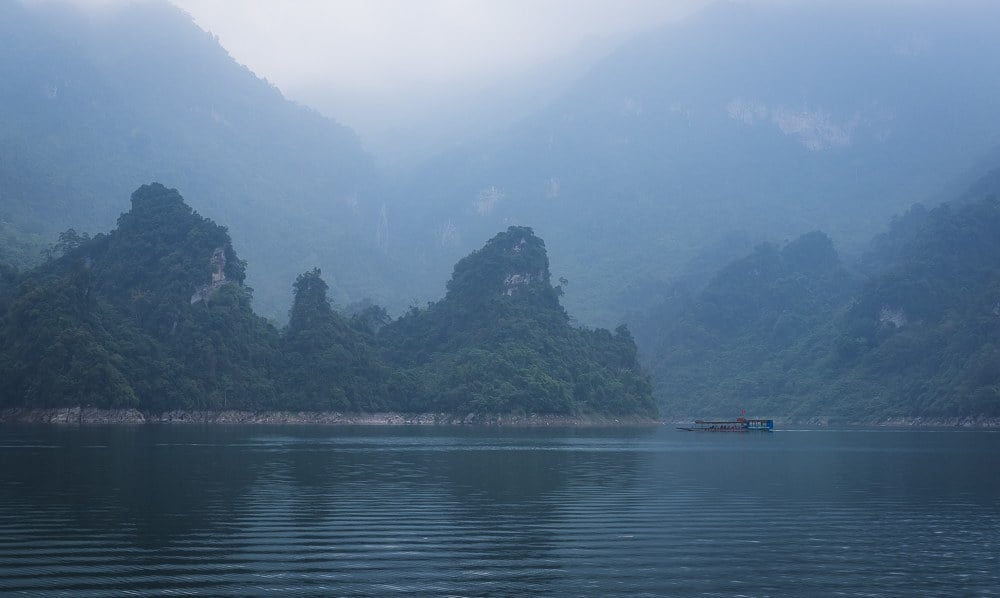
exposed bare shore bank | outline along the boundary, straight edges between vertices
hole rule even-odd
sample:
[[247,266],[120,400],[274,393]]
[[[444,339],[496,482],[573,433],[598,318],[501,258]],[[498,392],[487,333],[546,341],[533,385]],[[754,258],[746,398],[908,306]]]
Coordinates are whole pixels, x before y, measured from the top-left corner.
[[[919,428],[1000,429],[1000,418],[995,418],[978,416],[962,417],[901,417],[860,419],[837,416],[813,416],[811,417],[775,418],[775,429],[787,429],[794,426],[800,426],[830,428],[841,427]],[[664,423],[671,425],[682,425],[689,424],[696,419],[692,418],[672,418]]]
[[655,419],[635,417],[536,415],[507,415],[499,416],[474,414],[460,415],[437,413],[409,414],[388,412],[384,413],[362,413],[275,411],[252,412],[248,411],[172,411],[160,413],[143,412],[135,409],[100,409],[73,407],[44,409],[12,409],[0,410],[0,423],[17,423],[73,425],[121,424],[132,425],[155,424],[253,424],[264,425],[287,424],[340,425],[476,425],[542,427],[549,426],[633,426],[658,425],[662,423]]
[[786,423],[790,424],[813,425],[828,427],[841,425],[854,426],[868,426],[908,428],[979,428],[983,429],[1000,428],[1000,418],[994,418],[979,416],[953,417],[916,417],[902,417],[878,418],[865,421],[853,421],[848,418],[837,418],[829,417],[793,419]]
[[[540,427],[575,426],[630,426],[681,425],[688,424],[695,418],[672,418],[665,420],[636,417],[533,415],[487,415],[473,414],[461,415],[438,413],[409,414],[392,412],[374,413],[359,413],[287,411],[172,411],[160,413],[145,412],[134,409],[104,409],[71,407],[67,408],[33,409],[19,408],[0,410],[0,424],[13,423],[75,425],[121,424],[128,425],[159,424],[214,424],[253,425],[305,424],[314,425],[475,425]],[[904,417],[861,420],[832,416],[776,419],[776,428],[785,429],[793,426],[829,427],[869,426],[891,428],[927,428],[1000,429],[1000,418],[978,417],[931,418],[925,417]]]

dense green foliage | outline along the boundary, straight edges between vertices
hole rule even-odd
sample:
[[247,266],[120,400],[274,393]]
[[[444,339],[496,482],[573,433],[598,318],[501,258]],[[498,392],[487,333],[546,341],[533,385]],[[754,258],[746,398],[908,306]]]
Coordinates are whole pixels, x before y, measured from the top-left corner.
[[802,375],[788,371],[790,364],[816,358],[812,334],[829,324],[833,313],[849,299],[856,284],[840,264],[829,237],[814,231],[779,249],[771,245],[759,245],[751,255],[736,261],[718,272],[702,291],[688,301],[674,318],[661,320],[655,314],[639,327],[644,331],[640,341],[651,365],[665,410],[675,415],[733,415],[743,407],[757,411],[780,408],[773,401],[788,401],[812,391],[803,384]]
[[650,382],[638,365],[635,345],[626,327],[614,331],[573,328],[559,302],[560,288],[552,286],[544,243],[527,227],[512,227],[490,240],[486,246],[460,261],[455,267],[445,298],[422,309],[416,308],[382,329],[379,335],[387,360],[401,366],[393,381],[393,400],[405,402],[408,409],[455,412],[586,414],[590,413],[655,415],[651,394]]
[[769,416],[828,415],[851,417],[951,417],[1000,415],[1000,225],[1000,203],[988,177],[957,202],[928,211],[918,206],[894,222],[890,231],[876,239],[871,253],[862,259],[860,274],[850,275],[840,266],[829,240],[817,233],[807,235],[779,250],[766,246],[726,267],[672,319],[645,321],[643,341],[662,405],[668,415],[731,414],[744,407]]
[[294,299],[287,327],[282,332],[253,312],[243,263],[234,253],[227,231],[191,210],[176,191],[157,184],[143,186],[132,195],[132,209],[120,217],[116,231],[92,237],[69,230],[62,234],[50,261],[21,275],[7,266],[0,269],[0,407],[86,406],[164,411],[178,409],[250,409],[364,412],[388,410],[488,414],[526,413],[655,415],[649,381],[637,366],[635,345],[627,331],[572,329],[558,299],[560,289],[551,287],[544,244],[527,229],[510,229],[458,264],[445,300],[389,324],[385,309],[367,304],[349,319],[333,309],[318,268],[300,275],[294,283]]
[[283,404],[289,408],[312,410],[351,411],[383,411],[389,408],[387,398],[388,368],[382,366],[377,354],[373,335],[353,328],[343,316],[333,310],[327,296],[327,284],[322,280],[318,268],[299,276],[294,285],[294,301],[289,321],[281,342],[282,366],[279,377],[283,391]]
[[995,193],[982,199],[958,206],[944,205],[929,212],[926,223],[907,245],[902,255],[866,282],[865,287],[847,311],[836,330],[834,367],[845,390],[837,394],[827,393],[827,400],[844,410],[855,404],[883,412],[894,412],[909,415],[979,415],[1000,416],[1000,220],[1000,204]]
[[0,346],[1,396],[3,404],[44,407],[80,404],[107,407],[140,407],[154,410],[244,408],[266,405],[276,397],[272,379],[278,332],[251,310],[249,289],[243,286],[244,266],[235,256],[226,230],[193,212],[175,191],[148,184],[132,194],[132,209],[120,218],[117,230],[88,239],[69,230],[61,236],[62,255],[21,277],[4,314]]

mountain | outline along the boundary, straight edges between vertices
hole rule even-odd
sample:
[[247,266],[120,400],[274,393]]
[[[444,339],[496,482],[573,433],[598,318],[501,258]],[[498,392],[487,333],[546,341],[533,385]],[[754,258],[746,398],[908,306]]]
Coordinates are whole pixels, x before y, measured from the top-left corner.
[[553,271],[569,280],[565,301],[586,322],[613,324],[632,308],[637,288],[654,288],[686,270],[689,262],[727,237],[741,232],[756,242],[782,243],[812,230],[825,230],[847,254],[857,254],[890,216],[948,186],[1000,142],[1000,126],[992,115],[1000,100],[1000,80],[988,74],[1000,71],[1000,6],[984,3],[829,3],[763,4],[721,3],[680,24],[668,26],[623,45],[540,112],[499,133],[432,160],[397,182],[390,213],[414,216],[395,223],[390,251],[404,250],[435,279],[475,241],[499,227],[528,223],[558,249],[552,253]]
[[0,408],[94,407],[159,413],[174,410],[289,410],[364,413],[383,411],[505,415],[516,414],[655,416],[650,383],[638,364],[636,348],[627,330],[584,330],[571,327],[550,279],[544,243],[528,229],[512,228],[457,264],[445,299],[390,322],[385,310],[372,304],[349,318],[332,308],[320,271],[315,268],[296,277],[289,324],[280,331],[253,311],[245,264],[237,255],[226,229],[194,211],[175,190],[154,184],[139,187],[114,231],[92,237],[71,230],[60,235],[56,256],[24,274],[0,266]]
[[911,415],[1000,416],[1000,349],[995,342],[1000,332],[1000,226],[1000,188],[995,181],[991,191],[979,187],[980,199],[937,207],[927,215],[927,221],[905,245],[905,249],[877,275],[870,278],[837,327],[835,366],[845,391],[827,399],[842,410],[854,400],[867,409]]
[[896,418],[997,417],[1000,413],[1000,353],[996,341],[1000,326],[1000,181],[994,170],[951,203],[929,210],[916,205],[878,238],[853,274],[843,267],[828,238],[820,233],[808,234],[780,249],[766,245],[719,271],[702,291],[679,308],[672,303],[663,307],[675,317],[658,319],[654,313],[638,327],[645,333],[639,338],[664,412],[668,417],[733,414],[742,407],[777,417],[826,415],[862,419]]
[[226,229],[196,214],[175,191],[149,184],[132,194],[132,208],[119,219],[117,230],[91,238],[75,234],[62,235],[62,255],[27,273],[6,288],[0,339],[0,402],[3,406],[58,407],[69,405],[156,410],[183,409],[254,408],[272,404],[277,392],[272,382],[279,332],[252,311],[249,291],[244,285],[245,265],[235,254]]
[[795,403],[817,392],[815,380],[804,373],[826,352],[824,331],[861,285],[844,267],[829,237],[819,232],[811,232],[779,248],[769,244],[759,245],[752,253],[723,267],[698,294],[681,300],[679,306],[670,300],[637,324],[645,362],[653,374],[658,398],[662,401],[664,412],[673,417],[695,415],[725,416],[740,412],[740,408],[752,408],[752,413],[797,414],[802,406]]
[[655,416],[649,379],[638,364],[635,343],[624,325],[613,333],[603,329],[592,330],[573,327],[559,301],[561,288],[552,286],[545,244],[528,227],[511,227],[456,264],[444,298],[421,309],[416,307],[378,332],[386,360],[399,368],[393,390],[395,399],[411,411],[630,415]]
[[234,61],[213,36],[197,27],[190,17],[166,2],[114,3],[86,8],[67,3],[23,3],[17,0],[0,0],[0,78],[0,233],[12,239],[4,257],[26,266],[25,243],[52,238],[67,228],[93,233],[109,229],[128,206],[122,199],[145,180],[165,180],[182,191],[203,214],[233,226],[235,247],[249,259],[248,282],[256,289],[255,302],[263,313],[283,321],[288,310],[287,281],[307,268],[322,266],[332,280],[335,299],[345,303],[370,296],[380,301],[388,297],[396,279],[406,277],[378,247],[377,234],[382,206],[375,191],[376,170],[353,132],[307,108],[287,101],[277,89]]
[[332,308],[327,293],[328,287],[318,268],[299,275],[294,284],[294,298],[288,325],[284,331],[280,345],[281,367],[278,377],[283,396],[282,407],[293,409],[359,412],[387,411],[394,407],[387,398],[391,371],[380,359],[373,330],[359,325],[359,318],[349,320]]
[[779,244],[811,230],[825,230],[847,254],[857,253],[890,215],[983,173],[973,165],[1000,144],[1000,127],[991,116],[1000,96],[997,23],[1000,8],[987,4],[814,3],[795,6],[720,3],[685,21],[646,34],[619,47],[537,113],[407,171],[378,171],[351,130],[285,99],[277,89],[233,61],[213,36],[197,27],[187,15],[163,1],[89,6],[0,0],[0,75],[6,83],[0,90],[0,261],[24,268],[38,262],[38,249],[68,228],[93,233],[108,229],[127,206],[121,199],[142,182],[160,179],[179,189],[201,213],[232,226],[235,247],[249,260],[248,279],[259,312],[283,322],[288,312],[287,280],[321,266],[336,304],[349,305],[369,298],[396,313],[433,297],[454,263],[490,235],[511,225],[529,224],[557,248],[551,257],[571,311],[585,323],[611,325],[644,310],[712,255],[733,259],[738,253],[719,254],[732,238]]

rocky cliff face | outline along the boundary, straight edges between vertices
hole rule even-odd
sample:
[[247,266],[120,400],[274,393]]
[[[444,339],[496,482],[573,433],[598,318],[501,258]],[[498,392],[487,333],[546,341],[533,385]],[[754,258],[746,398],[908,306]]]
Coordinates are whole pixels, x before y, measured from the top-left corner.
[[227,260],[224,247],[218,247],[214,251],[210,260],[213,270],[210,283],[200,286],[192,295],[190,302],[191,305],[204,301],[208,301],[214,293],[220,289],[227,281],[225,271]]

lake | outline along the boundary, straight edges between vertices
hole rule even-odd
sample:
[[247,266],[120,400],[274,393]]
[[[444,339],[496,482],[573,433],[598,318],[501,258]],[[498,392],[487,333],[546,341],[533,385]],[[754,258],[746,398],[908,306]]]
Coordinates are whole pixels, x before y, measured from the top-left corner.
[[685,433],[665,427],[638,429],[535,429],[436,427],[176,426],[0,427],[0,594],[62,596],[290,596],[417,595],[478,596],[539,595],[588,596],[831,596],[1000,596],[1000,432],[961,430],[779,430],[772,434]]

